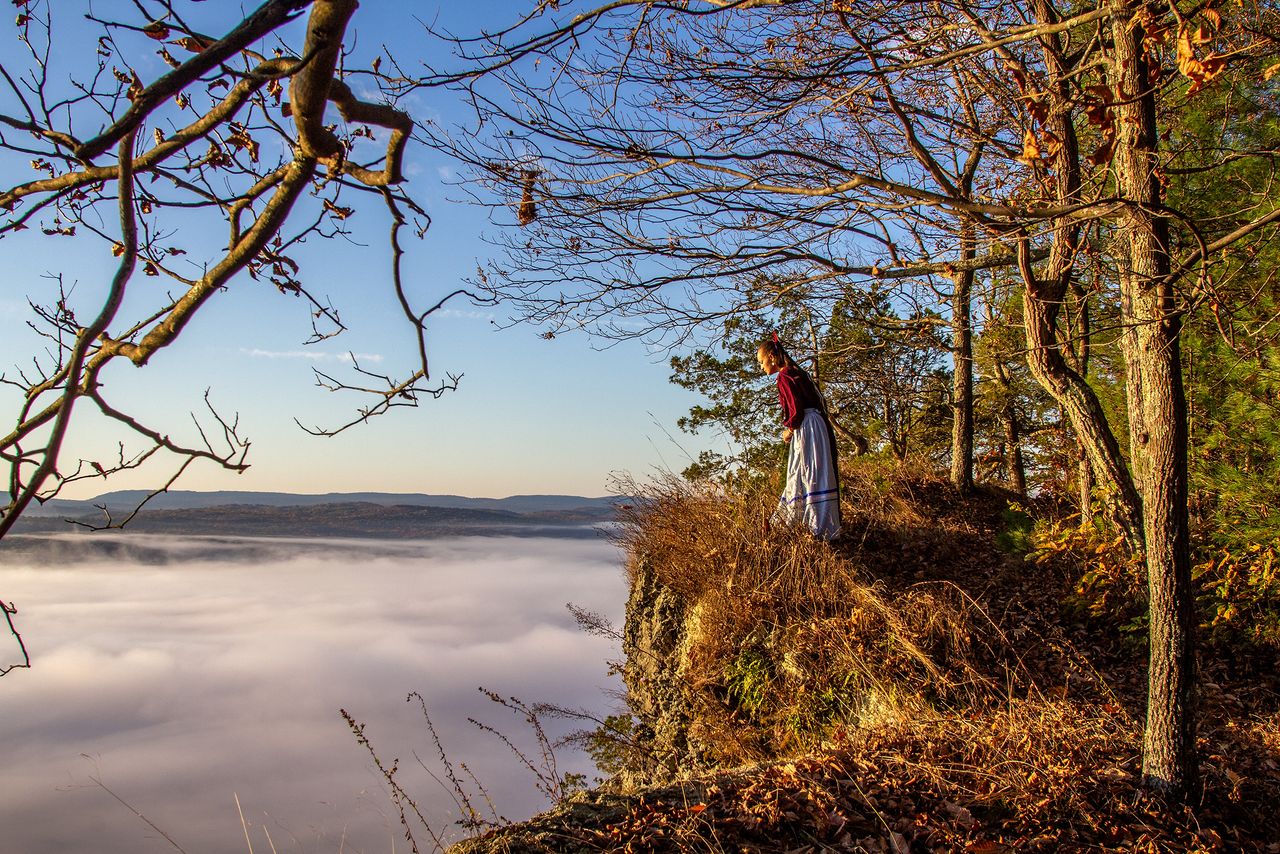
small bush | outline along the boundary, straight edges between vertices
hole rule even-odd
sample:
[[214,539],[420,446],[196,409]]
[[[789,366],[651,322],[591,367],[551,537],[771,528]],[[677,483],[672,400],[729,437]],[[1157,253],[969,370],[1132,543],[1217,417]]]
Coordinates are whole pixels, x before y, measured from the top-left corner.
[[748,643],[735,658],[728,662],[723,677],[728,696],[734,706],[752,716],[758,716],[765,707],[774,687],[773,664],[765,651],[755,644]]
[[1000,515],[1003,526],[996,538],[996,545],[1004,551],[1013,554],[1026,554],[1034,548],[1035,519],[1020,505],[1010,501]]
[[598,770],[607,776],[615,776],[636,764],[634,754],[635,748],[634,741],[636,726],[635,718],[630,714],[608,715],[595,729],[584,730],[574,736],[574,742],[580,745]]
[[1216,641],[1230,643],[1239,641],[1280,650],[1280,539],[1264,543],[1254,543],[1233,548],[1221,546],[1214,555],[1195,567],[1194,573],[1200,589],[1200,603],[1209,636]]
[[1146,597],[1145,570],[1140,558],[1129,552],[1122,539],[1098,524],[1079,525],[1077,516],[1038,525],[1032,536],[1033,548],[1027,556],[1041,566],[1054,561],[1080,572],[1072,596],[1063,604],[1068,608],[1111,622],[1130,635],[1146,632]]
[[[1202,631],[1210,642],[1228,647],[1248,646],[1280,651],[1280,540],[1252,543],[1232,541],[1201,546],[1209,554],[1193,566]],[[1147,594],[1144,568],[1139,557],[1129,554],[1121,539],[1096,525],[1079,526],[1075,517],[1038,525],[1031,538],[1034,546],[1028,557],[1041,564],[1058,560],[1079,573],[1073,596],[1065,603],[1093,617],[1108,620],[1132,637],[1144,636],[1147,629]]]

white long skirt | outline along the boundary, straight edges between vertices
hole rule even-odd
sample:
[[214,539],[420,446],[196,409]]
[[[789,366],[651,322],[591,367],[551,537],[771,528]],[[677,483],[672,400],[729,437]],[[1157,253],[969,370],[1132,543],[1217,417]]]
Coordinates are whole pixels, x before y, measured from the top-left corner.
[[785,488],[773,517],[775,524],[804,524],[820,539],[831,540],[839,534],[841,526],[838,490],[830,432],[819,409],[806,409],[800,426],[794,431],[790,441]]

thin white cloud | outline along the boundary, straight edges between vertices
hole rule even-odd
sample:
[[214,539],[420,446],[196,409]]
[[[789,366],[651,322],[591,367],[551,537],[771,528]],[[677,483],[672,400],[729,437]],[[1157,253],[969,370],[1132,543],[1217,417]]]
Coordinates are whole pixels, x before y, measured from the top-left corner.
[[435,317],[447,317],[487,321],[494,321],[496,318],[496,314],[490,311],[474,310],[465,310],[446,308],[436,313]]
[[362,353],[334,352],[307,350],[275,351],[253,348],[241,348],[241,353],[253,358],[262,358],[278,360],[306,360],[316,362],[337,362],[350,363],[354,360],[363,363],[379,363],[385,360],[382,354]]

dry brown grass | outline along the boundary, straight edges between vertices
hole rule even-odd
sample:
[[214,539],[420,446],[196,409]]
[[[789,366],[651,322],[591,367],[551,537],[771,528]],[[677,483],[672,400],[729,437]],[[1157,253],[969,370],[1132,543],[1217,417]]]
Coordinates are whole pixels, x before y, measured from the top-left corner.
[[[774,503],[769,493],[726,494],[716,487],[670,477],[631,491],[640,497],[624,509],[620,541],[630,554],[632,570],[643,564],[653,568],[662,584],[678,592],[691,606],[688,672],[691,683],[711,702],[698,714],[696,737],[724,764],[755,761],[819,745],[837,731],[917,716],[933,706],[981,706],[1003,698],[1010,674],[991,666],[990,649],[1003,644],[999,630],[979,605],[958,586],[936,580],[890,589],[859,563],[857,550],[817,541],[801,529],[765,525]],[[873,519],[877,524],[925,526],[931,522],[908,502],[884,500],[846,515],[855,529]]]

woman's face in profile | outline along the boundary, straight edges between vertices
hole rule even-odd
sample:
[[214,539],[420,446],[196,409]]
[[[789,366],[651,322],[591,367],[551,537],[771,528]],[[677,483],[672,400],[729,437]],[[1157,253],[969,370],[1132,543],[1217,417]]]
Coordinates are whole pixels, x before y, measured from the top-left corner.
[[763,373],[771,375],[777,372],[781,367],[774,359],[770,352],[762,348],[757,353],[757,361]]

